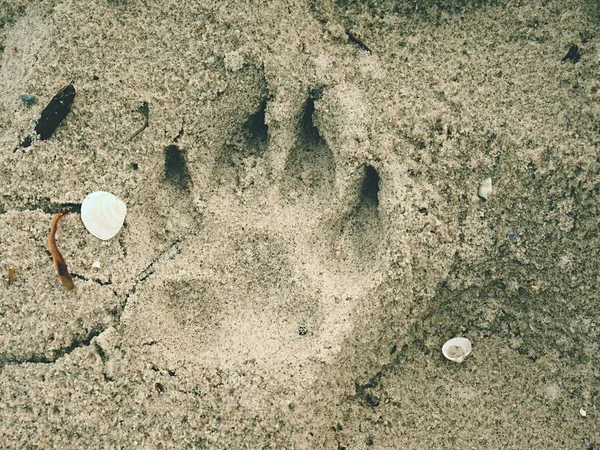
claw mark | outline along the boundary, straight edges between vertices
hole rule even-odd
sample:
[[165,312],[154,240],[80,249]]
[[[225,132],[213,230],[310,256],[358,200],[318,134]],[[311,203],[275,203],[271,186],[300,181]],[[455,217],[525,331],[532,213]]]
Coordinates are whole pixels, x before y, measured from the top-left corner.
[[48,238],[48,245],[59,277],[64,288],[67,292],[73,290],[75,286],[68,271],[67,265],[56,244],[55,236],[57,229],[58,221],[65,215],[69,213],[69,209],[63,208],[61,211],[55,214],[51,223],[51,227],[50,234]]

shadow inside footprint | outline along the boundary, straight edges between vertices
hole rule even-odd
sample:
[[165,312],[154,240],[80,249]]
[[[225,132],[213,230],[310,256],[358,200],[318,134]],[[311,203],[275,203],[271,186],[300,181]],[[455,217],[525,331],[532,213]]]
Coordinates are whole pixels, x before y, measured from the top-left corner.
[[334,185],[336,165],[333,153],[322,138],[313,121],[313,115],[315,111],[315,102],[320,96],[319,92],[314,92],[306,101],[299,125],[297,143],[291,151],[286,165],[285,174],[286,181],[284,189],[290,198],[304,196],[306,201],[311,198],[319,203],[329,203],[334,194]]
[[365,167],[365,170],[360,199],[359,208],[364,209],[373,209],[368,215],[373,214],[377,214],[377,210],[379,203],[379,175],[376,169],[370,165]]
[[323,141],[320,135],[318,130],[313,121],[313,115],[315,111],[315,100],[319,98],[321,94],[314,94],[307,99],[301,121],[301,132],[305,142],[308,144],[312,144],[316,145]]
[[357,202],[351,210],[339,223],[341,239],[335,247],[337,252],[343,259],[350,258],[358,264],[363,265],[367,262],[376,261],[380,245],[383,241],[383,226],[379,212],[380,177],[378,172],[372,165],[366,165],[364,169]]
[[264,97],[257,111],[248,118],[244,126],[246,140],[249,148],[254,150],[258,156],[262,156],[267,148],[268,138],[268,126],[265,124],[267,101]]
[[166,181],[182,190],[186,191],[189,190],[191,178],[187,168],[187,164],[185,152],[175,145],[168,145],[164,151],[164,173]]
[[260,102],[257,108],[243,119],[239,126],[226,141],[220,154],[216,159],[217,164],[216,175],[224,183],[234,183],[238,186],[247,187],[253,183],[253,177],[251,173],[257,165],[259,160],[263,157],[268,147],[269,133],[268,127],[265,122],[266,118],[267,97],[266,94],[260,96]]

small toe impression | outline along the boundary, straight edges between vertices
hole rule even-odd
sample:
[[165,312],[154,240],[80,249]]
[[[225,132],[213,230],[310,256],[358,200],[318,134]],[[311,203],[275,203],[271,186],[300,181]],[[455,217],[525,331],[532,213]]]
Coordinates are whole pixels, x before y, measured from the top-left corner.
[[361,195],[359,207],[364,206],[374,208],[373,214],[377,214],[377,208],[379,204],[379,175],[376,169],[369,165],[365,169],[362,187],[361,190]]
[[372,165],[367,165],[364,169],[357,203],[341,222],[342,243],[349,249],[342,253],[352,257],[361,266],[365,260],[374,261],[378,252],[379,245],[383,240],[383,227],[379,211],[380,177],[378,172]]
[[293,193],[300,198],[304,194],[318,202],[329,202],[334,194],[334,188],[336,164],[333,153],[322,138],[313,120],[315,109],[315,101],[320,98],[320,92],[313,92],[306,101],[299,125],[296,144],[289,155],[285,171],[286,186],[288,193]]
[[265,97],[261,102],[261,103],[257,111],[248,118],[244,126],[246,138],[249,147],[254,150],[255,154],[262,156],[267,148],[268,138],[268,126],[265,124],[267,101]]
[[301,136],[307,144],[311,144],[316,145],[322,142],[322,139],[316,126],[313,121],[313,116],[315,112],[315,100],[318,100],[322,94],[317,91],[312,93],[311,94],[305,104],[304,110],[301,121]]
[[240,181],[249,179],[248,170],[256,165],[259,160],[264,156],[267,150],[269,137],[269,130],[266,122],[267,96],[265,92],[260,98],[257,108],[241,120],[225,142],[221,151],[216,160],[215,174],[222,184],[226,181],[239,186],[246,186],[253,183],[249,181]]

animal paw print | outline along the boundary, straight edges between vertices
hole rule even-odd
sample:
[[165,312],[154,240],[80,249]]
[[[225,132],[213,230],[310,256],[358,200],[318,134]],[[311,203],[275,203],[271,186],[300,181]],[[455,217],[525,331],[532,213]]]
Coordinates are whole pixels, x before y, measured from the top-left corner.
[[179,255],[157,270],[155,276],[130,299],[123,317],[124,343],[149,354],[156,365],[175,367],[183,360],[234,368],[250,361],[262,369],[282,374],[301,373],[335,356],[352,330],[363,304],[371,301],[369,296],[382,281],[390,263],[388,218],[398,207],[392,202],[392,185],[387,183],[385,165],[373,150],[368,123],[368,106],[357,88],[350,85],[340,85],[330,88],[310,91],[299,100],[261,96],[254,109],[236,123],[214,160],[210,175],[212,182],[202,186],[198,176],[175,147],[166,149],[166,179],[183,190],[189,190],[202,214],[199,231],[186,237]]

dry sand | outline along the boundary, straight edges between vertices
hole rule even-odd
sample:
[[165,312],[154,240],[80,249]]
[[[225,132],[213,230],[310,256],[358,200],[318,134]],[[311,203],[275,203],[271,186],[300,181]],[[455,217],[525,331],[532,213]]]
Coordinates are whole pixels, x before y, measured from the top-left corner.
[[[600,191],[600,20],[595,0],[468,1],[464,0],[361,1],[0,0],[0,294],[0,447],[42,449],[190,448],[205,449],[600,449],[599,195]],[[77,212],[62,219],[56,239],[75,278],[76,291],[64,293],[45,245],[52,217],[64,204],[76,207],[89,192],[108,189],[128,203],[126,226],[111,241],[101,242],[86,231]],[[42,110],[58,90],[72,82],[77,92],[71,112],[49,140],[39,141],[33,130]],[[471,338],[474,353],[460,365],[443,359],[441,344],[457,334]],[[479,183],[491,176],[494,191],[486,201],[477,196]],[[149,126],[132,139],[145,121],[138,107],[149,103]],[[562,60],[573,43],[580,49],[580,58]],[[15,283],[7,285],[6,268],[15,268]],[[36,103],[27,106],[21,95],[35,96]]]

